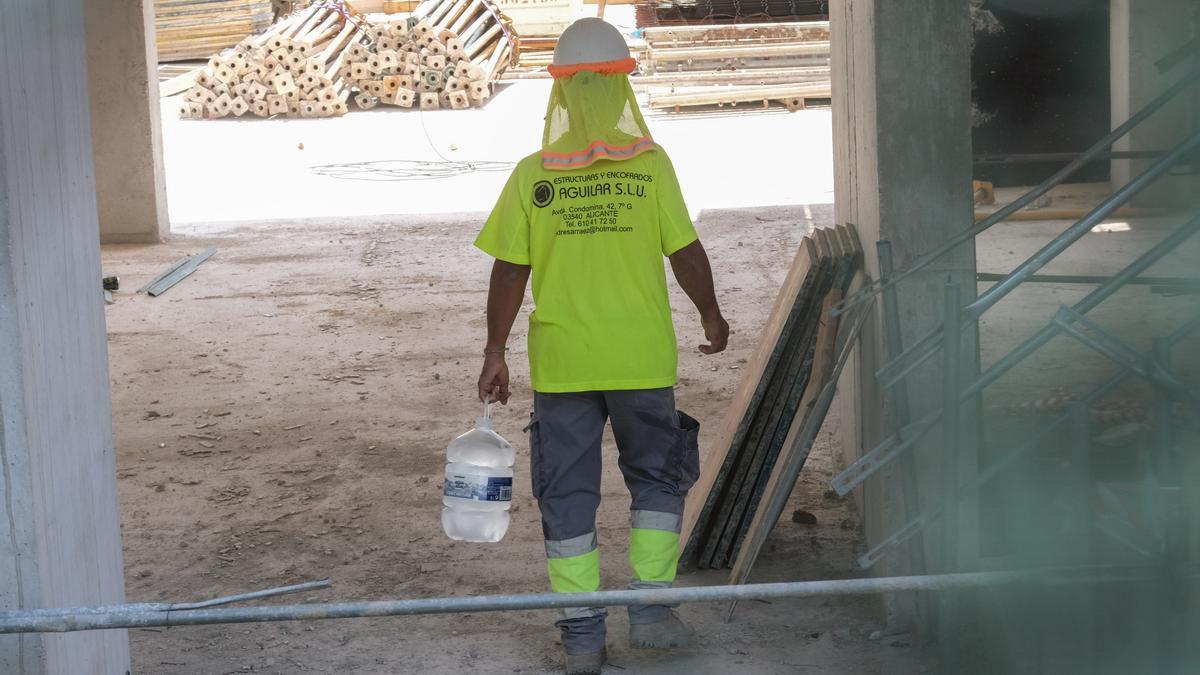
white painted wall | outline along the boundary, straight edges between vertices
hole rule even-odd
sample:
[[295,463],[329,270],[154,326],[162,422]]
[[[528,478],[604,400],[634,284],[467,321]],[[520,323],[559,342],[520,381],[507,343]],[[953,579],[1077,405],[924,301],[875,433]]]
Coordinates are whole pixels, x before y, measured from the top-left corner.
[[[0,0],[0,465],[0,609],[120,603],[124,597],[98,235],[90,129],[82,0]],[[121,674],[129,668],[128,640],[124,631],[0,637],[0,673]]]

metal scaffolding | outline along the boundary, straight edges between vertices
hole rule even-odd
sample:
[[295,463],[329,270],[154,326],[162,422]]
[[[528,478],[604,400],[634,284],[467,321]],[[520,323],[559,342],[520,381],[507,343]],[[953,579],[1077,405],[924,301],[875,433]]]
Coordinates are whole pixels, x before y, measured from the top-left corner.
[[[841,314],[880,297],[887,359],[874,375],[892,408],[893,433],[832,479],[833,490],[844,496],[874,477],[894,485],[904,507],[904,522],[859,558],[861,568],[870,568],[907,542],[910,568],[925,570],[923,540],[917,536],[936,523],[940,524],[939,559],[933,568],[944,574],[959,573],[960,503],[1015,470],[1053,435],[1066,451],[1059,490],[1061,517],[1069,524],[1064,556],[1079,564],[1096,565],[1101,556],[1093,533],[1155,566],[1157,597],[1163,607],[1179,605],[1171,599],[1185,588],[1186,535],[1197,526],[1184,523],[1186,509],[1171,505],[1189,498],[1177,495],[1199,487],[1179,480],[1177,465],[1184,460],[1175,445],[1178,405],[1200,418],[1200,391],[1172,371],[1172,349],[1200,328],[1200,316],[1190,318],[1168,335],[1156,336],[1149,352],[1139,351],[1084,316],[1126,285],[1163,281],[1140,276],[1200,230],[1199,212],[1112,276],[1054,279],[1060,282],[1095,284],[1095,288],[1071,306],[1062,306],[1047,324],[981,372],[964,378],[963,338],[978,330],[980,319],[1003,298],[1027,282],[1048,281],[1035,274],[1145,188],[1178,164],[1191,161],[1200,145],[1200,132],[1191,133],[1171,151],[1150,153],[1155,161],[1006,275],[988,275],[993,286],[964,302],[962,289],[953,282],[944,286],[942,322],[910,345],[904,346],[896,286],[1038,198],[1089,162],[1110,155],[1107,148],[1200,80],[1200,68],[1183,78],[1061,170],[1007,206],[932,251],[918,256],[901,271],[894,271],[890,243],[877,242],[880,278],[832,310]],[[959,413],[965,403],[980,409],[979,398],[988,387],[1058,335],[1069,336],[1117,365],[1118,371],[1024,441],[990,456],[990,462],[964,481],[960,471],[968,417]],[[1118,386],[1136,375],[1154,390],[1150,460],[1139,487],[1145,513],[1155,518],[1151,523],[1096,519],[1093,504],[1098,498],[1116,501],[1094,475],[1089,408]],[[940,351],[941,405],[912,422],[907,391],[909,378]],[[938,622],[941,628],[942,669],[962,673],[964,653],[955,650],[961,627],[953,593],[939,596]],[[1180,661],[1177,642],[1163,636],[1178,635],[1180,621],[1165,610],[1146,613],[1158,636],[1157,671],[1167,672]],[[939,425],[942,433],[929,457],[941,479],[925,485],[936,489],[936,499],[921,509],[914,449]],[[1097,625],[1094,599],[1088,590],[1074,609],[1081,642],[1080,659],[1094,666]],[[1148,529],[1152,544],[1142,546],[1127,534]],[[1173,287],[1186,293],[1194,279],[1173,280]],[[899,460],[895,477],[885,478],[882,469]]]

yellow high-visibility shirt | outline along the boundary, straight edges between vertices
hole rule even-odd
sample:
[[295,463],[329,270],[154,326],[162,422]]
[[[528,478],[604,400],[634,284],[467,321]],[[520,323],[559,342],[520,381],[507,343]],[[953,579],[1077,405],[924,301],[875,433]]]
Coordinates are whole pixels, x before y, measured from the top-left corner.
[[664,151],[657,149],[623,161],[600,161],[583,169],[564,171],[543,169],[541,152],[528,156],[517,165],[474,245],[497,259],[532,267],[532,290],[536,310],[530,315],[528,345],[533,390],[544,393],[673,387],[677,379],[677,347],[668,298],[664,258],[697,240],[672,164]]

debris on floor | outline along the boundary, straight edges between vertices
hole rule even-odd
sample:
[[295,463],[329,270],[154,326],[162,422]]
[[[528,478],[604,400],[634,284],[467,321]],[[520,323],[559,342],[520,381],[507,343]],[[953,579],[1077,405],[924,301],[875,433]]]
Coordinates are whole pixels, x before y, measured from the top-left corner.
[[144,292],[155,298],[165,292],[196,271],[201,264],[217,253],[216,247],[211,247],[198,254],[182,258],[174,263],[166,270],[142,287],[138,292]]

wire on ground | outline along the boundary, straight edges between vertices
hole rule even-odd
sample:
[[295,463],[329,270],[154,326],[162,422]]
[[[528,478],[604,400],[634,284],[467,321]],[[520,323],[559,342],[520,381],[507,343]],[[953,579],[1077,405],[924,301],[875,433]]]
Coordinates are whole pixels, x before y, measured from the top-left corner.
[[377,161],[322,165],[311,167],[312,171],[318,175],[337,179],[379,182],[444,179],[477,172],[498,172],[511,171],[516,164],[512,162],[486,161],[463,161],[381,160]]

